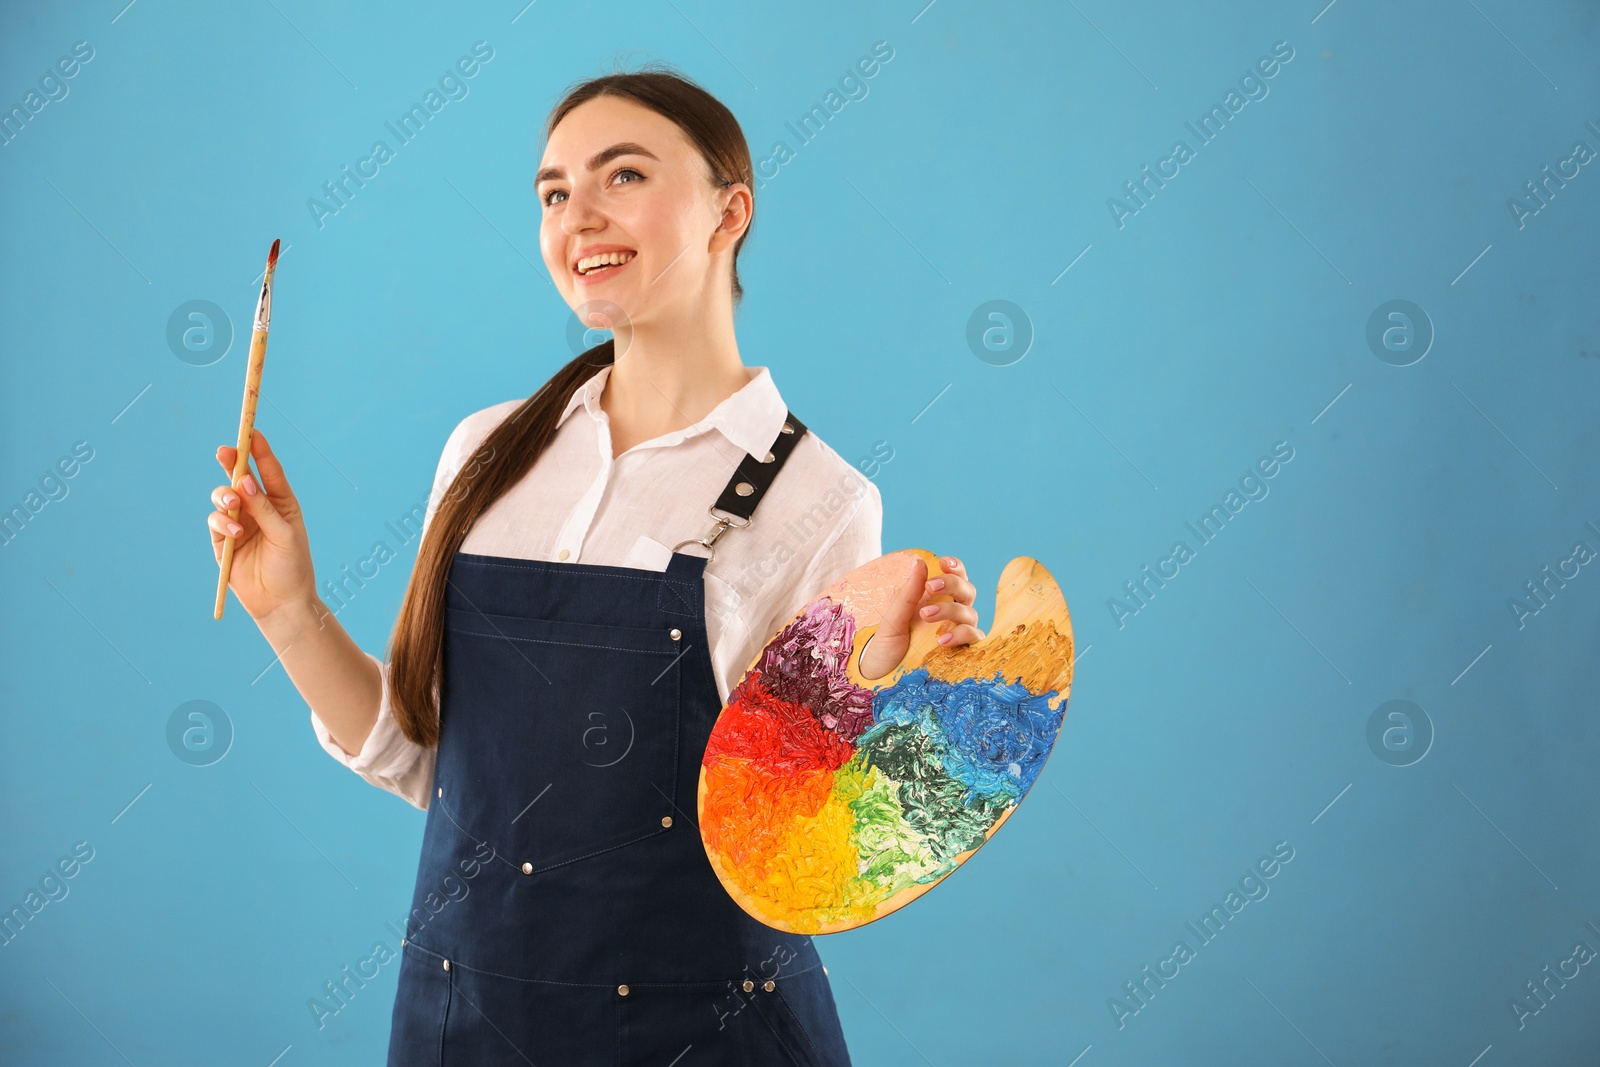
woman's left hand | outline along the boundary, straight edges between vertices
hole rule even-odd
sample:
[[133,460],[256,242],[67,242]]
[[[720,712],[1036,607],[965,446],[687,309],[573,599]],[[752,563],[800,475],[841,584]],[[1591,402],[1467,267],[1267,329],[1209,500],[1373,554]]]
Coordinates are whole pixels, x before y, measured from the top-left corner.
[[[940,624],[938,640],[946,649],[984,639],[985,634],[978,626],[978,615],[973,605],[977,588],[967,578],[962,561],[953,557],[942,557],[943,575],[930,580],[925,562],[918,556],[914,560],[907,578],[893,596],[859,663],[861,674],[868,679],[880,678],[898,665],[908,649],[910,627],[914,617]],[[937,599],[948,595],[952,600]]]

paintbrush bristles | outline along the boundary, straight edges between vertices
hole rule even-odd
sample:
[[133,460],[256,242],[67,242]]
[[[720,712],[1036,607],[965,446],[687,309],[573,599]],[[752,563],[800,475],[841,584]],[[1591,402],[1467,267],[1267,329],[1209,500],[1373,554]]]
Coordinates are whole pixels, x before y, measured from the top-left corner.
[[268,256],[267,265],[267,270],[270,272],[275,269],[275,265],[279,254],[280,241],[275,239]]

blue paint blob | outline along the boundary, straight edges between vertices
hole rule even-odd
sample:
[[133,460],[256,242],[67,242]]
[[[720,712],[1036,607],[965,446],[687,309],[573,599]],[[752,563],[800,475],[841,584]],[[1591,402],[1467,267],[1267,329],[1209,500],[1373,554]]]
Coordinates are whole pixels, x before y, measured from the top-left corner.
[[944,772],[967,788],[964,802],[970,806],[978,798],[1018,800],[1032,787],[1058,735],[1066,710],[1065,702],[1054,712],[1048,706],[1053,694],[1035,695],[1018,682],[1006,682],[998,671],[992,680],[970,679],[952,683],[931,677],[925,668],[917,668],[874,695],[872,733],[888,724],[903,726],[917,724],[930,733],[937,724]]

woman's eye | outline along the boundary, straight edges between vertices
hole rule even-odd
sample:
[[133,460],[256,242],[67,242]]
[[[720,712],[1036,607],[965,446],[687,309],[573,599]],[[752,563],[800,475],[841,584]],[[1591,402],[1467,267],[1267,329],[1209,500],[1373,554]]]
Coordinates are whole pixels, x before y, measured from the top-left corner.
[[[618,179],[625,174],[630,174],[639,180],[644,177],[641,173],[630,167],[622,167],[612,175],[614,181]],[[559,194],[565,195],[563,190],[553,189],[544,194],[542,202],[544,207],[549,207],[552,203],[551,198]]]

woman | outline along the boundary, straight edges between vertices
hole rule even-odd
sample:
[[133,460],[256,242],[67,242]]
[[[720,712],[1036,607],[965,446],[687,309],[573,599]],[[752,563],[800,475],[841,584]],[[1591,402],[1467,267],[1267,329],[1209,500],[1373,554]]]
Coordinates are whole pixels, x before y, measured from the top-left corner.
[[[318,597],[300,505],[263,433],[253,436],[254,474],[215,489],[209,523],[218,563],[225,534],[237,538],[229,582],[307,701],[323,748],[361,776],[429,812],[401,965],[388,1064],[452,1063],[838,1065],[850,1062],[828,981],[810,937],[775,931],[744,914],[715,879],[694,823],[699,763],[722,703],[766,640],[834,580],[882,553],[880,493],[788,411],[766,367],[745,367],[735,341],[733,311],[742,292],[735,263],[754,213],[750,153],[734,116],[708,93],[666,69],[579,82],[549,116],[535,190],[541,202],[541,254],[559,292],[585,322],[598,318],[615,336],[565,365],[529,398],[503,402],[462,419],[446,442],[426,509],[419,553],[385,663],[357,647]],[[931,582],[918,559],[861,664],[868,678],[888,674],[904,654],[914,611],[941,624],[947,645],[980,639],[971,586],[957,560],[945,559],[949,577]],[[216,457],[231,472],[235,449],[223,445]]]

